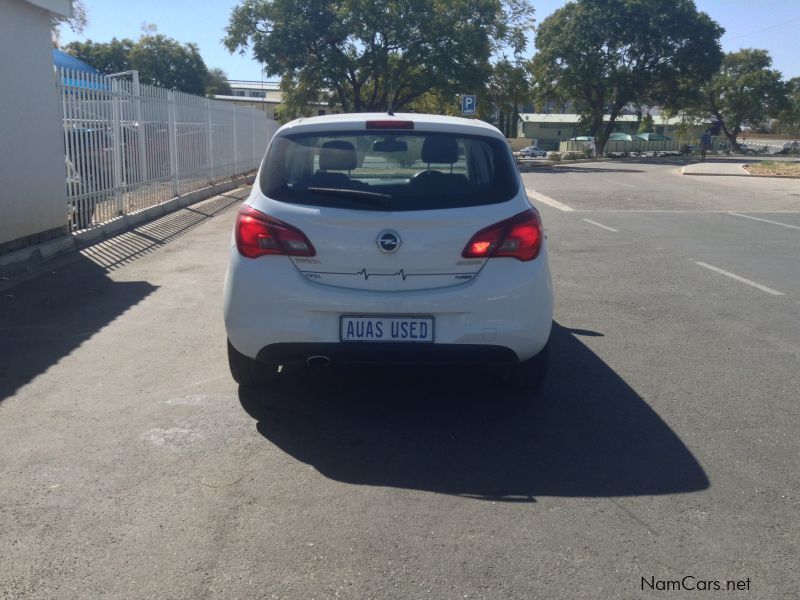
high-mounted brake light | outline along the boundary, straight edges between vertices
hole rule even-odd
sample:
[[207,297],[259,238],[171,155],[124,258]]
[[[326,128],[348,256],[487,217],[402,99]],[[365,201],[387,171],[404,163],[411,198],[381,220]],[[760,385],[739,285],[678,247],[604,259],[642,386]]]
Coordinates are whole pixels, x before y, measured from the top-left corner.
[[529,261],[534,259],[540,254],[543,235],[541,220],[536,210],[530,209],[519,214],[481,230],[472,237],[463,250],[462,254],[463,258],[482,258],[511,257],[523,261]]
[[316,254],[314,247],[305,235],[299,229],[245,205],[240,210],[237,216],[235,228],[235,236],[237,248],[241,255],[250,258],[266,255],[311,256]]
[[392,120],[373,120],[371,121],[366,121],[366,129],[395,129],[410,130],[414,129],[414,121]]

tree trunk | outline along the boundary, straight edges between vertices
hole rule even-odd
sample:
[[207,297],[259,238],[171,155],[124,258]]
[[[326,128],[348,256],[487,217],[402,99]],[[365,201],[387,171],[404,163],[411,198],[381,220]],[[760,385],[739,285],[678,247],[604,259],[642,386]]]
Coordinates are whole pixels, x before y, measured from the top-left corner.
[[740,131],[738,126],[733,129],[733,131],[730,131],[722,119],[718,116],[723,133],[727,137],[731,144],[733,150],[737,152],[741,152],[741,148],[737,140],[737,136]]
[[723,118],[714,101],[713,96],[709,95],[708,99],[711,107],[711,113],[717,118],[723,132],[730,142],[733,150],[741,153],[741,148],[736,138],[740,130],[739,124],[734,127],[733,131],[729,130]]
[[607,139],[607,135],[603,127],[603,121],[602,116],[598,119],[597,117],[593,118],[590,133],[591,136],[595,137],[595,147],[597,156],[602,156]]

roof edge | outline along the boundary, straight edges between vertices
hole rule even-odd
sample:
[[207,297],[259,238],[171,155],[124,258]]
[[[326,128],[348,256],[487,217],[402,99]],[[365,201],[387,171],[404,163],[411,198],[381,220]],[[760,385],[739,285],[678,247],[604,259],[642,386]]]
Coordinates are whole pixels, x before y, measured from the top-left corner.
[[69,18],[73,17],[73,13],[72,0],[22,0],[56,15],[62,17]]

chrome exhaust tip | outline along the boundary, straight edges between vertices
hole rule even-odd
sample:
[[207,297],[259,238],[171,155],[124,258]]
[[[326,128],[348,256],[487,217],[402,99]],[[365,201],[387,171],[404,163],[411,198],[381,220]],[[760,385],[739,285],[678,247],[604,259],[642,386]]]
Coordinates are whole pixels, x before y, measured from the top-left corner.
[[331,365],[331,360],[329,357],[322,355],[312,355],[307,358],[306,363],[307,366],[313,368],[323,369]]

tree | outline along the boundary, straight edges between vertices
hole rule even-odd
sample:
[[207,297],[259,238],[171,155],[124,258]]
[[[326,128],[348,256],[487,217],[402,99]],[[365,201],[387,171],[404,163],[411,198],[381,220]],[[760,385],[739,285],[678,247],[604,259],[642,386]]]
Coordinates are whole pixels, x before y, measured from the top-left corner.
[[452,116],[461,116],[461,109],[460,98],[456,92],[444,92],[437,90],[433,90],[422,95],[411,103],[408,108],[410,112],[445,115]]
[[83,0],[72,0],[72,17],[53,17],[51,23],[51,34],[53,46],[58,47],[60,44],[60,33],[62,25],[66,24],[75,34],[82,35],[89,23],[88,12]]
[[516,53],[525,49],[525,32],[532,10],[528,0],[345,0],[338,2],[323,0],[243,0],[232,12],[224,41],[230,52],[251,50],[254,58],[263,64],[267,75],[280,77],[287,109],[299,112],[307,111],[307,103],[323,99],[340,105],[345,112],[397,110],[406,108],[429,91],[448,92],[457,89],[463,94],[482,89],[490,70],[490,57],[504,46]]
[[767,50],[743,49],[726,55],[719,71],[701,91],[699,105],[694,109],[710,113],[719,123],[721,130],[728,139],[735,150],[740,150],[737,139],[743,123],[756,123],[781,113],[787,106],[786,86],[782,80],[780,72],[770,69],[772,62]]
[[658,103],[675,104],[710,78],[718,68],[722,58],[719,40],[724,30],[705,13],[697,11],[693,0],[577,0],[556,11],[541,23],[535,41],[537,51],[530,64],[537,98],[541,100],[573,98],[592,135],[597,136],[599,152],[614,129],[615,120],[626,106]]
[[653,117],[648,113],[642,117],[638,128],[637,133],[649,133],[653,132],[654,122]]
[[140,82],[204,96],[209,78],[209,72],[200,54],[197,45],[192,43],[184,44],[160,34],[153,35],[142,35],[136,43],[129,39],[113,39],[107,43],[97,43],[90,40],[83,42],[73,42],[67,45],[64,50],[96,68],[102,73],[109,74],[130,70],[138,70]]
[[130,54],[135,42],[127,38],[120,40],[113,38],[109,43],[97,43],[90,40],[83,42],[73,41],[62,49],[69,54],[85,62],[104,74],[111,74],[129,70],[133,68],[130,61]]
[[192,42],[184,44],[160,34],[142,36],[130,51],[131,66],[138,71],[142,82],[170,89],[175,89],[191,94],[204,95],[208,74],[208,70],[199,52],[198,46]]
[[776,130],[781,133],[795,136],[800,135],[800,77],[795,77],[786,82],[787,100],[786,107],[779,114]]
[[496,121],[495,125],[502,131],[506,137],[516,137],[517,124],[520,106],[528,101],[531,91],[531,87],[525,66],[519,62],[512,63],[506,57],[493,64],[487,87],[487,95],[491,102],[495,112],[493,116]]
[[213,68],[209,70],[206,82],[206,95],[210,97],[216,95],[232,95],[232,90],[225,71],[219,68]]

